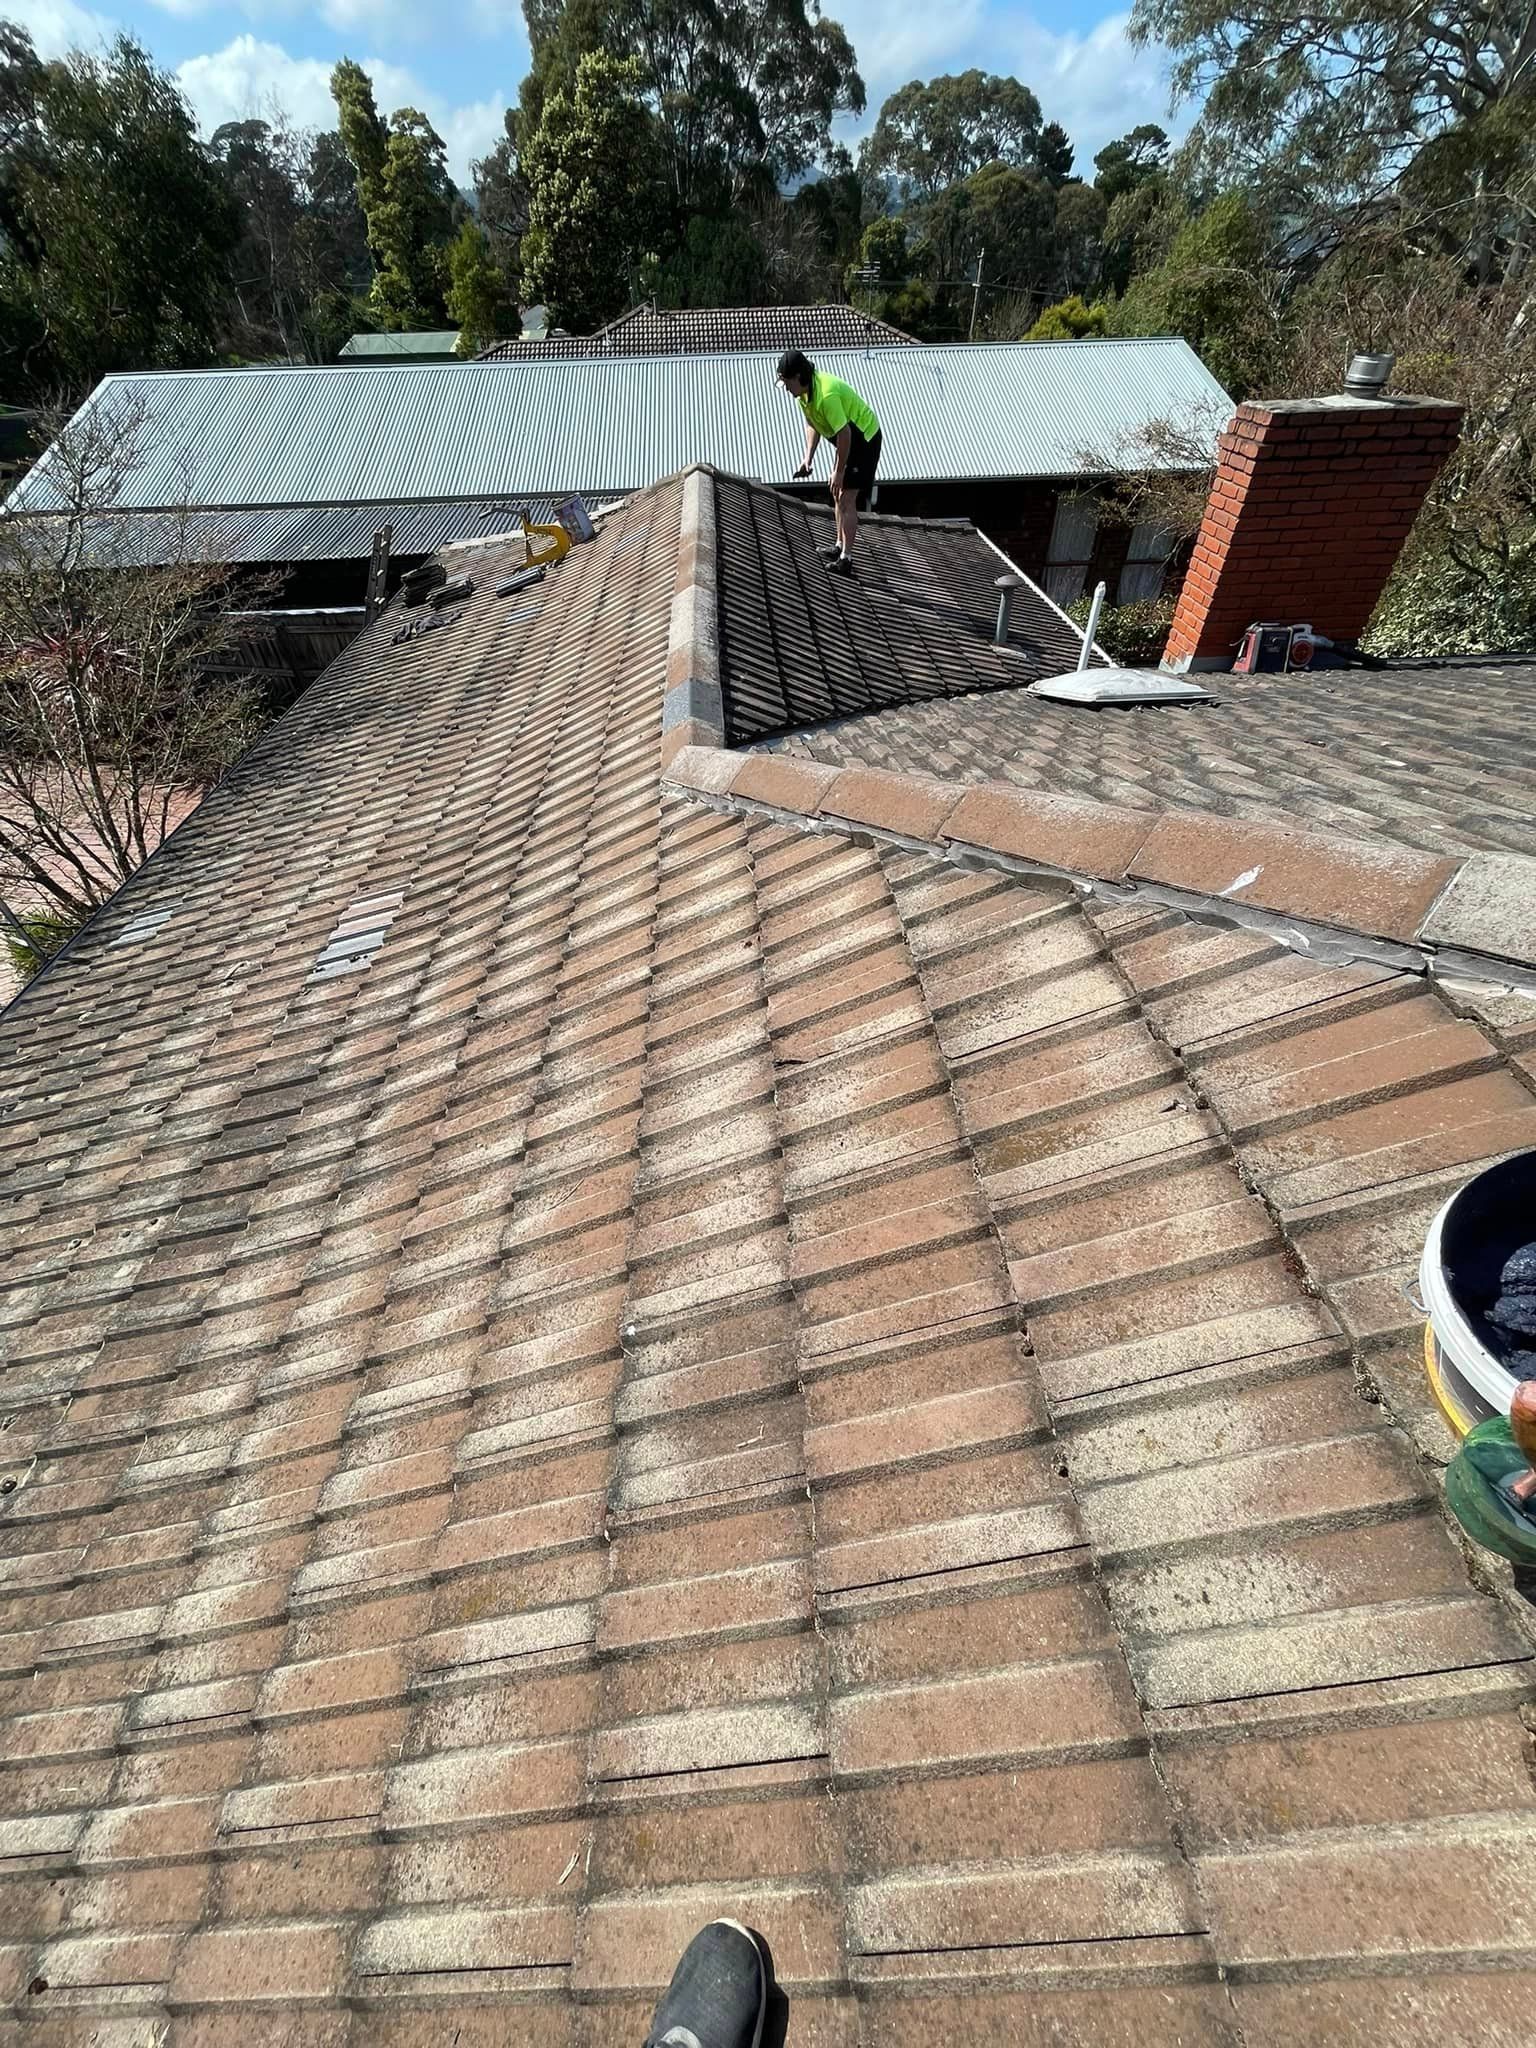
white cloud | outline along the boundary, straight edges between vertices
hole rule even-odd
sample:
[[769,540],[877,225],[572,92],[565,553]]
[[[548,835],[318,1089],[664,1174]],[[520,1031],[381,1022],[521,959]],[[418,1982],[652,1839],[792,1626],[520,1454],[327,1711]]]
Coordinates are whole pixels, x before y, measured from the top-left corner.
[[1078,174],[1092,176],[1092,157],[1104,144],[1146,121],[1170,128],[1167,56],[1159,49],[1139,49],[1128,40],[1129,14],[1118,14],[1105,18],[1085,35],[1049,32],[1028,16],[1018,16],[1011,41],[1003,44],[1015,73],[1035,90],[1047,119],[1060,121],[1074,141]]
[[1091,176],[1093,155],[1109,140],[1148,120],[1172,129],[1168,111],[1167,60],[1161,51],[1136,49],[1128,39],[1129,14],[1113,13],[1085,31],[1048,29],[1025,9],[1001,0],[956,0],[952,6],[917,6],[910,0],[826,0],[827,12],[842,22],[854,45],[868,92],[868,110],[862,122],[837,124],[846,141],[868,133],[885,98],[913,78],[928,79],[974,67],[1016,76],[1037,94],[1046,120],[1060,121],[1074,141],[1077,172]]
[[[275,100],[301,128],[333,128],[337,113],[328,87],[332,65],[319,59],[294,57],[280,45],[244,33],[219,51],[185,60],[176,73],[206,135],[223,123],[258,114]],[[358,59],[373,81],[377,104],[384,115],[409,104],[424,112],[446,141],[450,172],[461,184],[468,181],[470,158],[483,154],[500,135],[507,98],[499,92],[482,101],[453,106],[425,86],[410,69],[369,57]]]
[[475,159],[486,156],[505,134],[504,115],[510,102],[506,94],[497,94],[485,100],[470,103],[451,109],[440,119],[433,117],[447,147],[448,162],[460,184],[468,186],[468,165]]
[[71,47],[92,49],[116,35],[119,25],[113,20],[75,4],[75,0],[5,0],[0,10],[5,17],[28,30],[39,54],[45,58],[57,57]]
[[[300,127],[327,128],[335,125],[335,108],[329,92],[330,65],[318,59],[294,57],[280,46],[245,32],[218,51],[190,58],[178,66],[177,77],[206,134],[225,122],[255,116],[275,99]],[[391,88],[381,79],[376,79],[376,89],[387,103]]]
[[[289,20],[308,12],[333,30],[375,42],[418,42],[429,36],[436,26],[435,18],[415,0],[319,0],[311,6],[310,0],[153,0],[159,10],[185,20],[213,13],[238,14],[256,25]],[[490,38],[510,34],[520,49],[527,50],[521,0],[469,0],[459,19],[476,34]],[[33,0],[33,4],[46,4],[46,0]]]
[[984,61],[964,56],[975,41],[987,11],[985,0],[954,0],[954,5],[915,4],[915,0],[827,0],[824,11],[843,26],[851,41],[868,91],[870,116],[877,114],[882,100],[908,81],[968,68],[969,62]]

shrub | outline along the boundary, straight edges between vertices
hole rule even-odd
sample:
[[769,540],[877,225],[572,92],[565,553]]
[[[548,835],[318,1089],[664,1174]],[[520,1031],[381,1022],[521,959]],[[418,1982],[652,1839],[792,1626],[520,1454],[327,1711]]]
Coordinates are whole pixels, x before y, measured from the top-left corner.
[[1384,592],[1361,643],[1364,651],[1384,659],[1526,652],[1536,648],[1536,546],[1521,552],[1512,549],[1506,580],[1491,587],[1488,578],[1468,572],[1445,551],[1425,549],[1399,565]]
[[[1116,664],[1129,667],[1156,666],[1160,660],[1174,613],[1176,599],[1171,595],[1118,605],[1103,606],[1095,639]],[[1079,628],[1086,626],[1092,599],[1085,596],[1066,609]]]
[[25,939],[9,925],[3,926],[5,949],[15,974],[23,984],[30,981],[79,928],[77,923],[55,915],[22,912],[15,920],[26,933]]
[[1108,309],[1104,303],[1087,304],[1079,293],[1044,308],[1023,338],[1029,341],[1052,340],[1070,340],[1101,337],[1107,333]]

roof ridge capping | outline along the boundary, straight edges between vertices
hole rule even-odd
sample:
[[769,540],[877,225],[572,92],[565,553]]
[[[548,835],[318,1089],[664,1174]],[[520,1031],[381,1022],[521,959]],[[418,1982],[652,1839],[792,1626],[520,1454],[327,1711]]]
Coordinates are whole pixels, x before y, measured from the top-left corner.
[[724,749],[725,734],[718,631],[718,541],[715,494],[716,470],[701,463],[683,471],[677,575],[671,609],[662,716],[662,768],[684,747]]
[[[813,830],[865,836],[967,865],[1067,880],[1102,900],[1154,902],[1207,920],[1259,930],[1307,957],[1325,961],[1364,959],[1406,971],[1463,976],[1536,994],[1536,858],[1510,853],[1433,854],[1289,825],[1167,810],[1142,811],[1086,798],[1025,789],[1004,781],[969,783],[860,766],[836,767],[781,753],[734,753],[718,742],[679,738],[662,752],[665,788],[715,807],[759,813]],[[670,729],[675,736],[705,722],[680,715]]]

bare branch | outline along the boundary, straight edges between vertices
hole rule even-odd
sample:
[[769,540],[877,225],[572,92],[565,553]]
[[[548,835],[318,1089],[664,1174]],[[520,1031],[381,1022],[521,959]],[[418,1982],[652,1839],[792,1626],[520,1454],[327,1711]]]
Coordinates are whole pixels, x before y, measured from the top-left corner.
[[16,912],[77,924],[118,888],[158,843],[170,813],[214,782],[254,734],[256,697],[238,662],[243,629],[229,614],[229,573],[187,547],[187,521],[165,523],[181,539],[170,560],[148,567],[124,556],[113,514],[154,425],[141,403],[95,407],[75,419],[55,422],[55,438],[27,509],[0,510],[0,879]]

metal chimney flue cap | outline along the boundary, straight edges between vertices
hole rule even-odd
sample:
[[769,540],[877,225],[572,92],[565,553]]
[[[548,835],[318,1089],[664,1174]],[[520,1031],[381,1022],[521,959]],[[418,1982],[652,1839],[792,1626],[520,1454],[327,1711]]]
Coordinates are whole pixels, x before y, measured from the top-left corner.
[[1352,357],[1345,374],[1343,388],[1345,395],[1360,398],[1376,398],[1380,396],[1395,366],[1396,356],[1392,353],[1357,353]]

